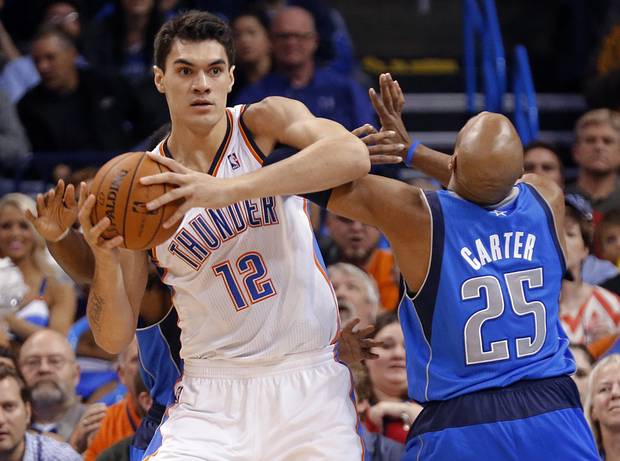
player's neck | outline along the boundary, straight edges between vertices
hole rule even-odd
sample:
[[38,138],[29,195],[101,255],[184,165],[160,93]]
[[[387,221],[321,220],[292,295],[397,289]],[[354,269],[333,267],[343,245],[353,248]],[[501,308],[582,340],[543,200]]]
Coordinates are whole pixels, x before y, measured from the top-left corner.
[[605,461],[620,461],[620,434],[612,430],[608,429],[604,427],[601,427],[601,430],[605,455]]
[[227,116],[225,115],[208,131],[206,130],[196,131],[186,126],[179,124],[174,124],[169,138],[167,142],[168,147],[174,158],[181,163],[186,166],[197,171],[208,172],[209,169],[226,133],[227,127]]
[[578,187],[587,193],[591,197],[595,199],[599,199],[608,197],[612,193],[615,188],[617,180],[617,173],[613,171],[609,172],[610,173],[598,175],[587,172],[582,172],[577,179],[577,183]]

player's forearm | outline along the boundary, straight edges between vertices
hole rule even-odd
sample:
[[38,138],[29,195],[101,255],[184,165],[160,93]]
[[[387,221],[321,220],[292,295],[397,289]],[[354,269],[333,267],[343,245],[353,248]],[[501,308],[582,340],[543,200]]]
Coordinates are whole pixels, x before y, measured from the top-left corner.
[[253,198],[276,195],[291,195],[302,194],[329,189],[354,180],[366,175],[370,168],[370,163],[365,145],[357,139],[351,136],[343,136],[320,140],[303,149],[296,154],[282,161],[231,180],[235,182],[234,193],[236,201]]
[[412,163],[413,167],[431,177],[440,181],[443,186],[447,186],[450,179],[451,173],[449,166],[451,156],[429,148],[419,143],[414,154]]
[[132,340],[137,322],[137,318],[131,306],[123,281],[121,268],[119,264],[97,261],[94,276],[88,299],[87,312],[89,324],[96,342],[102,349],[112,354],[120,353]]
[[78,284],[91,283],[94,273],[94,258],[91,250],[81,233],[71,228],[66,237],[57,242],[47,242],[48,249],[54,258],[66,273]]

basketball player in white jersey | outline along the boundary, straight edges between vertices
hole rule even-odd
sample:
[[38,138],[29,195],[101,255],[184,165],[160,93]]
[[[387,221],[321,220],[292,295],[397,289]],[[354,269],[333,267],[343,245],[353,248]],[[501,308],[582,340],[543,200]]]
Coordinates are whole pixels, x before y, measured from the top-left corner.
[[[162,270],[163,281],[172,287],[181,329],[181,354],[185,364],[182,389],[161,430],[164,442],[152,460],[360,460],[364,452],[356,430],[357,421],[348,369],[335,359],[334,346],[338,325],[337,307],[333,291],[326,277],[305,210],[305,200],[292,195],[320,191],[365,175],[369,168],[368,152],[362,142],[335,122],[314,118],[301,103],[281,98],[270,98],[251,106],[226,109],[226,96],[233,84],[232,39],[227,25],[206,12],[190,12],[171,19],[158,33],[155,45],[155,85],[167,98],[172,124],[171,134],[152,155],[175,172],[144,179],[145,184],[164,180],[180,187],[147,205],[152,209],[171,199],[183,198],[185,203],[166,225],[184,217],[172,238],[152,250],[152,256]],[[95,271],[87,309],[89,322],[98,345],[115,354],[124,348],[133,338],[147,275],[147,253],[120,250],[121,236],[105,242],[100,235],[110,223],[107,217],[93,227],[88,219],[95,199],[91,194],[80,211],[80,221],[95,258]],[[281,162],[261,169],[265,154],[281,143],[300,149],[299,153]]]

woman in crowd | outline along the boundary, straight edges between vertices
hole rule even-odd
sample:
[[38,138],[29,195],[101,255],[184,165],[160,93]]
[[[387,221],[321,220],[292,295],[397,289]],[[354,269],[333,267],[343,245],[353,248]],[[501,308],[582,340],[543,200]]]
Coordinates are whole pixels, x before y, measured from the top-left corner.
[[606,461],[620,461],[620,354],[612,354],[601,360],[594,368],[590,376],[588,398],[586,402],[585,411],[602,458]]
[[243,12],[232,21],[232,26],[235,48],[235,84],[228,101],[233,101],[237,92],[246,86],[256,83],[272,70],[271,42],[269,36],[269,18],[260,10],[256,9]]
[[26,195],[14,193],[5,195],[0,201],[0,255],[7,257],[18,267],[29,290],[16,313],[5,316],[0,320],[18,341],[22,341],[40,328],[49,327],[63,334],[67,333],[74,319],[76,308],[76,296],[72,285],[60,282],[49,264],[44,241],[33,228],[26,217],[26,209],[36,216],[36,206],[33,200]]
[[383,342],[383,346],[374,348],[372,352],[378,355],[377,359],[365,361],[370,385],[369,406],[364,415],[364,422],[369,432],[381,432],[388,437],[401,443],[405,443],[406,437],[411,425],[423,408],[418,404],[408,401],[407,392],[407,378],[405,358],[404,339],[401,327],[395,312],[389,312],[379,316],[376,322],[374,340]]
[[566,262],[568,275],[562,283],[560,306],[560,317],[562,325],[571,343],[588,345],[607,336],[615,334],[618,330],[620,325],[620,299],[614,294],[599,286],[586,283],[583,279],[583,265],[588,255],[591,242],[591,228],[589,224],[590,216],[581,209],[580,201],[576,200],[573,194],[567,194],[565,222],[564,222],[566,241]]

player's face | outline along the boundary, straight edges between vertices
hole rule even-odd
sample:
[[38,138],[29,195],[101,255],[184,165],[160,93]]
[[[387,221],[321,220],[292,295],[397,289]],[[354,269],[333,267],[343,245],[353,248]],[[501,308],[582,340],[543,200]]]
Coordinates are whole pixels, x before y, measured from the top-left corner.
[[580,228],[579,223],[570,216],[565,216],[565,231],[567,268],[573,270],[579,268],[587,256],[588,254],[588,250],[585,244]]
[[378,388],[397,398],[407,390],[407,381],[404,342],[404,337],[399,323],[395,322],[385,326],[376,334],[375,339],[384,342],[384,346],[372,348],[372,352],[380,356],[377,359],[365,361],[367,366],[373,387]]
[[532,173],[549,178],[557,183],[561,187],[563,187],[563,179],[560,161],[554,153],[547,149],[542,147],[536,147],[528,150],[524,155],[524,171],[527,173]]
[[599,370],[596,378],[593,383],[592,394],[592,419],[600,422],[601,426],[616,430],[620,429],[620,365],[612,363]]
[[602,227],[600,234],[601,250],[603,258],[608,260],[617,265],[620,260],[620,225],[614,224],[607,224]]
[[218,42],[214,40],[196,41],[183,41],[176,39],[173,43],[169,54],[166,60],[166,71],[155,67],[155,83],[158,90],[165,94],[167,101],[173,125],[179,123],[191,129],[199,130],[205,128],[209,130],[224,117],[228,92],[232,90],[233,81],[233,68],[229,68],[228,59],[224,47]]
[[233,32],[235,43],[236,60],[239,64],[246,63],[256,63],[270,54],[271,45],[268,32],[262,25],[256,17],[247,14],[236,19],[233,25]]
[[372,324],[374,320],[373,315],[374,310],[372,304],[368,299],[366,286],[363,281],[356,277],[340,270],[330,271],[330,278],[334,288],[339,306],[342,304],[346,305],[353,306],[357,315],[361,321],[358,327],[363,327],[367,325]]
[[3,459],[23,459],[13,457],[19,449],[24,439],[25,432],[30,420],[30,406],[23,402],[20,396],[19,386],[15,380],[11,378],[6,378],[0,381],[0,457]]
[[13,205],[5,205],[0,211],[0,254],[6,257],[10,257],[12,261],[17,262],[29,256],[32,252],[34,248],[34,239],[33,230],[22,211]]
[[591,124],[584,127],[579,134],[573,152],[575,160],[580,167],[592,174],[607,174],[617,169],[620,165],[620,135],[613,127],[606,123],[602,124]]

